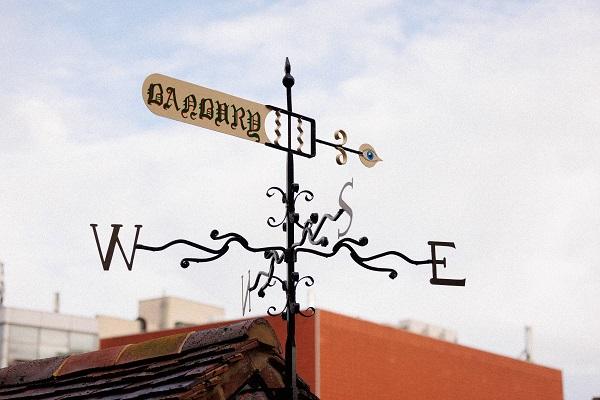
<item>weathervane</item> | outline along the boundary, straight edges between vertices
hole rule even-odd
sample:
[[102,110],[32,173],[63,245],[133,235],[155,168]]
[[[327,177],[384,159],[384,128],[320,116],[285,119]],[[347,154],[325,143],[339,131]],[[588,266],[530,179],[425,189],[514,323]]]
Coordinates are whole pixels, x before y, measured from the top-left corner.
[[[365,237],[354,239],[345,237],[352,223],[353,211],[343,199],[344,189],[353,187],[353,181],[344,183],[339,196],[339,209],[334,215],[313,213],[303,222],[296,210],[296,202],[300,199],[309,202],[315,197],[311,190],[300,190],[300,186],[294,182],[294,155],[310,158],[315,157],[317,143],[332,147],[337,150],[336,161],[339,166],[347,163],[349,153],[356,154],[365,167],[372,167],[381,160],[371,144],[362,144],[357,150],[346,146],[347,135],[342,129],[333,133],[337,144],[317,138],[315,120],[292,111],[292,87],[295,83],[289,61],[286,57],[285,74],[282,82],[286,89],[287,109],[260,104],[159,74],[153,74],[147,77],[142,88],[142,95],[146,105],[154,114],[252,141],[287,153],[285,190],[275,186],[269,188],[266,193],[267,197],[280,196],[285,206],[285,215],[279,223],[273,216],[266,220],[270,227],[281,227],[286,233],[286,246],[253,247],[242,235],[233,232],[222,234],[215,230],[210,233],[210,238],[221,245],[217,249],[183,239],[177,239],[160,246],[149,246],[138,243],[141,225],[135,225],[136,231],[132,251],[128,258],[118,236],[122,225],[112,224],[112,233],[106,251],[103,255],[97,231],[97,223],[91,225],[104,271],[109,270],[115,250],[118,247],[128,269],[132,269],[136,250],[161,251],[178,244],[186,245],[201,251],[203,256],[183,258],[180,262],[181,268],[187,268],[192,263],[202,263],[217,260],[227,253],[231,244],[236,243],[251,253],[262,253],[269,264],[269,271],[260,271],[251,286],[250,270],[248,274],[248,285],[244,290],[242,277],[242,307],[244,312],[250,304],[250,293],[257,290],[259,296],[264,297],[267,289],[279,284],[286,295],[286,305],[280,310],[273,306],[268,308],[268,315],[281,315],[287,322],[287,337],[285,346],[286,390],[285,398],[297,400],[295,321],[296,314],[306,317],[312,316],[316,310],[311,306],[302,312],[296,298],[296,288],[302,281],[307,286],[312,286],[315,280],[310,276],[301,276],[294,268],[299,255],[306,254],[327,258],[337,255],[342,249],[346,249],[354,262],[368,270],[387,273],[392,280],[399,275],[395,269],[373,265],[383,258],[394,257],[412,265],[431,265],[432,273],[430,283],[436,285],[465,286],[465,279],[447,279],[438,277],[438,267],[446,267],[446,258],[438,259],[436,255],[436,247],[455,247],[454,242],[428,241],[432,258],[424,260],[414,260],[399,252],[393,250],[365,257],[356,250],[367,245],[369,240]],[[338,240],[332,245],[327,237],[319,234],[327,221],[335,222],[344,214],[349,215],[349,223],[344,231],[338,230]],[[266,133],[267,116],[274,111],[273,130],[276,139],[271,142]],[[285,136],[280,132],[282,115],[287,116],[287,140],[285,144],[280,143]],[[287,264],[287,273],[284,279],[276,274],[276,266]],[[292,121],[295,121],[296,147],[292,146]],[[298,241],[295,236],[295,229],[302,231]]]

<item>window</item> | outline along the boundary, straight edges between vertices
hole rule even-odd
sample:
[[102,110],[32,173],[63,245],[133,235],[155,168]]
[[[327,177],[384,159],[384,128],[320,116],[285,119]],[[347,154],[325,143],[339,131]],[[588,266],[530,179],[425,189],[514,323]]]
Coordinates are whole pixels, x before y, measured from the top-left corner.
[[8,347],[8,356],[9,364],[11,360],[33,360],[38,358],[37,345],[38,344],[16,343],[9,342]]
[[38,335],[39,329],[35,327],[31,327],[15,325],[9,325],[9,342],[14,343],[20,343],[37,344],[38,339]]
[[55,346],[68,347],[68,335],[67,331],[58,330],[52,329],[48,329],[42,328],[40,334],[40,345],[48,345]]
[[42,344],[39,348],[39,358],[46,358],[58,356],[66,354],[69,352],[67,346],[60,346],[46,345]]
[[97,339],[96,335],[83,333],[74,332],[70,332],[69,336],[70,348],[70,352],[85,352],[92,351],[97,349]]

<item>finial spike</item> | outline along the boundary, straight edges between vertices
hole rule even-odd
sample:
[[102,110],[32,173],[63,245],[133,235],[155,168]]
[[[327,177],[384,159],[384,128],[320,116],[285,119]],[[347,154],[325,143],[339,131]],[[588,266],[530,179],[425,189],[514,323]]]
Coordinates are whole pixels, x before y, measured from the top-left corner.
[[283,85],[287,88],[291,88],[294,84],[295,81],[293,77],[290,72],[291,72],[291,67],[288,56],[287,58],[286,56],[285,66],[284,71],[285,71],[285,75],[282,81]]
[[284,72],[287,74],[290,74],[291,70],[291,67],[288,56],[287,58],[286,56]]

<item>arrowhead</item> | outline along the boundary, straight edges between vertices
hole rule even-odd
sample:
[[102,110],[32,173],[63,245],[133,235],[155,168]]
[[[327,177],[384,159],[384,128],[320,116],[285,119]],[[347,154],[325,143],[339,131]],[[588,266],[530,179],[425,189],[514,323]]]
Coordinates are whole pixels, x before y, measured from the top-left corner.
[[287,74],[290,74],[291,70],[291,67],[288,56],[287,58],[286,56],[284,72]]

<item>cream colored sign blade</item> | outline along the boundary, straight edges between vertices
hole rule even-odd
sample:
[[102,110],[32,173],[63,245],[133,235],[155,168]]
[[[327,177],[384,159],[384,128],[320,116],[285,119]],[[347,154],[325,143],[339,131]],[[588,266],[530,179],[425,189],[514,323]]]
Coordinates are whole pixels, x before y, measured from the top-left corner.
[[270,143],[265,131],[265,125],[266,117],[270,110],[264,105],[200,86],[159,74],[152,74],[145,79],[142,89],[142,96],[147,107],[154,113],[160,116],[238,137],[262,144]]

